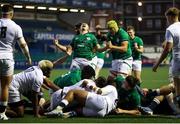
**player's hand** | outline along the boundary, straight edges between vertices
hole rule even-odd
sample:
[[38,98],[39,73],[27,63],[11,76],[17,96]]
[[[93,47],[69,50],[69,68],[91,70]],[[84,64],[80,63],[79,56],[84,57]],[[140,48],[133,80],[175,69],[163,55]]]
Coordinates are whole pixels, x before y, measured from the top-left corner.
[[85,79],[81,85],[82,88],[85,88],[87,85],[88,83]]
[[109,49],[113,48],[112,47],[112,45],[111,41],[108,41],[106,44],[106,48]]
[[152,70],[154,71],[152,72],[157,72],[157,69],[159,65],[157,64],[158,63],[154,64]]
[[56,39],[53,40],[54,45],[60,44],[58,43],[60,42]]
[[71,46],[67,46],[66,54],[70,56],[71,56],[71,55],[73,51],[72,52],[72,47]]
[[134,43],[134,46],[137,50],[138,48],[138,47],[137,43]]

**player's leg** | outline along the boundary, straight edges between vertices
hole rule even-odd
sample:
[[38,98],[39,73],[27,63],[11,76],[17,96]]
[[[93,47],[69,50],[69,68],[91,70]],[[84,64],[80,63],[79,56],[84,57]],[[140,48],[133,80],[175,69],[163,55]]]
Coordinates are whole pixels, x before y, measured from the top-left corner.
[[142,62],[139,60],[134,60],[132,66],[133,73],[135,77],[139,80],[139,83],[143,82],[142,81],[141,76],[142,66]]
[[80,67],[78,63],[78,60],[77,59],[73,59],[70,67],[70,71],[77,69],[80,69]]
[[121,64],[121,62],[118,62],[121,60],[112,60],[111,69],[110,68],[110,73],[107,79],[109,80],[113,79],[119,75],[123,75],[121,76],[125,77],[127,76],[127,74],[123,74],[119,72]]
[[[23,117],[24,116],[24,102],[22,100],[18,102],[11,103],[9,104],[10,110],[9,111],[7,111],[7,113],[10,117],[13,117],[14,116],[14,117]],[[11,113],[14,112],[15,114]],[[15,115],[16,114],[16,116]],[[11,111],[10,111],[11,110]]]
[[59,90],[55,92],[51,95],[50,105],[47,109],[46,111],[51,111],[55,109],[60,103],[62,99],[63,95],[62,89]]
[[141,71],[139,71],[133,70],[134,76],[138,79],[140,83],[142,82],[141,75]]
[[147,96],[155,96],[164,95],[165,96],[175,91],[174,85],[175,84],[171,83],[170,84],[163,86],[160,88],[156,89],[151,92],[148,93]]
[[173,80],[174,78],[175,91],[176,99],[180,107],[180,78],[178,77],[174,77]]
[[5,114],[6,106],[7,108],[8,98],[9,85],[11,82],[13,77],[14,69],[14,61],[12,60],[1,60],[0,63],[0,72],[1,70],[0,74],[1,88],[0,106],[0,119],[5,120],[7,120],[8,119]]
[[95,71],[96,73],[95,79],[96,78],[97,79],[99,75],[100,71],[102,68],[104,64],[104,60],[99,58],[97,59],[98,61],[97,62],[97,66]]
[[164,100],[164,96],[158,96],[156,97],[155,97],[151,103],[150,103],[148,107],[144,107],[140,106],[139,109],[140,112],[145,115],[153,115],[153,112],[160,103]]
[[64,98],[60,103],[58,107],[57,105],[57,108],[50,112],[46,113],[45,114],[45,115],[50,116],[62,116],[62,112],[63,108],[67,107],[69,104],[70,103],[74,102],[72,101],[76,101],[80,104],[79,105],[83,107],[85,104],[88,93],[87,91],[79,90],[70,90]]
[[82,106],[86,105],[85,104],[88,93],[87,91],[79,90],[71,90],[71,92],[70,90],[61,102],[62,104],[63,102],[66,107],[70,102],[71,104],[74,100],[78,101],[78,103]]
[[168,94],[170,95],[166,95],[166,99],[168,103],[174,114],[176,114],[180,113],[180,109],[174,104],[174,94],[172,93]]
[[93,59],[92,57],[92,60],[88,62],[89,64],[87,65],[90,65],[94,70],[98,67],[97,66],[98,59],[96,55]]

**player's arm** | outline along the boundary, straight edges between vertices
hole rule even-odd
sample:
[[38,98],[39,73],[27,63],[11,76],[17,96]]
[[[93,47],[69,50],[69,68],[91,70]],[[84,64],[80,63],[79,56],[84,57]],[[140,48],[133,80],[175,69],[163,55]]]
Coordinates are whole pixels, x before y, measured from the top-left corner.
[[18,39],[18,43],[23,53],[26,57],[28,61],[28,64],[31,65],[32,63],[31,57],[30,56],[29,49],[25,40],[24,37],[22,37]]
[[70,46],[64,46],[58,43],[58,40],[54,39],[56,40],[53,41],[56,47],[62,51],[68,54],[68,52],[71,48],[72,51],[72,47]]
[[173,46],[173,37],[170,31],[168,30],[166,30],[166,32],[165,36],[166,40],[165,39],[166,44],[160,58],[159,59],[155,64],[153,67],[153,70],[155,73],[158,67],[162,62],[168,55],[171,51]]
[[32,101],[34,114],[35,117],[40,117],[39,111],[40,109],[39,105],[38,92],[34,91],[32,91]]
[[52,82],[46,77],[45,79],[44,77],[44,82],[42,83],[46,85],[46,86],[54,91],[56,91],[60,89],[59,87]]
[[49,90],[49,87],[47,85],[43,84],[42,83],[42,88],[48,90]]
[[102,52],[106,51],[108,48],[105,44],[105,47],[101,48],[100,49],[100,45],[98,43],[95,47],[95,51]]
[[66,61],[69,56],[70,55],[66,55],[62,57],[57,60],[53,61],[53,65],[56,66],[60,64],[61,64]]
[[128,49],[128,43],[130,42],[126,41],[123,41],[121,44],[121,46],[116,46],[111,43],[111,42],[110,40],[107,44],[107,48],[110,48],[108,49],[113,50],[121,52],[126,52]]
[[160,57],[153,67],[153,71],[156,72],[157,69],[162,62],[168,55],[172,48],[173,44],[171,42],[167,42],[165,47]]
[[143,53],[144,50],[143,46],[141,46],[135,45],[135,50],[140,53]]
[[141,38],[138,38],[137,42],[134,44],[134,47],[137,52],[142,53],[143,53],[144,49],[143,46],[143,42]]
[[140,115],[142,113],[137,109],[130,110],[126,110],[119,108],[118,108],[115,110],[116,114],[122,114],[135,115]]
[[81,87],[90,89],[91,90],[97,94],[105,95],[111,92],[111,89],[107,87],[101,88],[100,88],[96,86],[94,86],[88,83],[88,81],[84,81],[81,86]]
[[89,81],[84,80],[82,84],[81,85],[82,88],[86,88],[89,89],[98,94],[101,94],[102,92],[100,88],[92,85],[87,82]]

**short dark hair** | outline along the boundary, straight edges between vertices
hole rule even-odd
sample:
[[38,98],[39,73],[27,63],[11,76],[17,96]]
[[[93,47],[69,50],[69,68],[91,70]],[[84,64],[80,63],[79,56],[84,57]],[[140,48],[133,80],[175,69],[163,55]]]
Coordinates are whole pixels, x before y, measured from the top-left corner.
[[90,79],[95,77],[95,71],[92,67],[88,65],[89,66],[84,66],[81,73],[81,79]]
[[131,30],[135,31],[135,28],[133,26],[129,25],[128,27],[127,25],[127,30]]
[[180,10],[179,9],[175,7],[172,7],[168,9],[165,13],[166,16],[179,16],[180,12]]
[[133,88],[138,84],[139,80],[136,78],[132,76],[127,76],[126,79],[127,82],[131,88]]
[[14,11],[13,6],[8,4],[6,4],[2,6],[2,13],[6,13],[9,12]]
[[76,29],[80,29],[82,23],[77,23],[75,26]]
[[97,87],[102,88],[106,86],[107,86],[107,81],[105,77],[101,76],[99,77],[95,80]]

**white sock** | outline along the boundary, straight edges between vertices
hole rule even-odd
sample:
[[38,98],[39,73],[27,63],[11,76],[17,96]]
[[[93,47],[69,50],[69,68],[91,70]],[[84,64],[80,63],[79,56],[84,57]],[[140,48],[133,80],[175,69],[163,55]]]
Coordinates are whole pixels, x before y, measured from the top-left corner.
[[64,99],[60,102],[64,103],[65,107],[66,106],[70,103],[65,99]]

